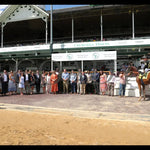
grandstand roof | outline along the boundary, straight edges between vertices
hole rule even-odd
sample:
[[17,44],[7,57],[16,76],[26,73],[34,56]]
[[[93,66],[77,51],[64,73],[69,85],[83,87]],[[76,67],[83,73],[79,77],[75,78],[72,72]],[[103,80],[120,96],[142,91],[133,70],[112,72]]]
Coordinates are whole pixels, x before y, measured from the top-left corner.
[[[43,19],[49,16],[49,14],[42,9],[35,5],[10,5],[1,13],[0,18],[0,22],[3,23],[4,26],[7,22],[13,22],[26,20],[35,19],[41,18]],[[17,13],[20,11],[22,13]]]

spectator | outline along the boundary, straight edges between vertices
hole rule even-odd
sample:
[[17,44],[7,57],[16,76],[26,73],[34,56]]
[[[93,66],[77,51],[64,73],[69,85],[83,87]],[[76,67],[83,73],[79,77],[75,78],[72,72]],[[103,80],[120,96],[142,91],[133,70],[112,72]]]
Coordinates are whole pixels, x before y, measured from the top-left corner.
[[9,75],[9,79],[8,86],[9,95],[13,95],[13,92],[17,93],[16,92],[16,88],[15,79],[13,71],[11,71]]
[[89,95],[89,92],[91,95],[92,91],[92,76],[90,72],[91,71],[87,71],[87,75],[86,73],[87,78],[86,91]]
[[76,82],[77,76],[72,69],[70,76],[71,89],[71,93],[74,93],[75,95],[76,91]]
[[8,91],[8,86],[9,78],[6,70],[4,70],[4,73],[2,75],[2,95],[6,95],[6,94]]
[[107,78],[108,90],[108,95],[110,96],[114,96],[114,88],[116,80],[115,77],[115,75],[112,71],[110,75],[109,74]]
[[55,94],[56,94],[56,93],[58,90],[58,76],[55,71],[52,71],[52,74],[50,78],[51,86],[51,92]]
[[41,75],[40,75],[38,70],[37,70],[35,75],[35,79],[36,91],[39,95],[40,92],[40,88],[41,80]]
[[23,89],[25,88],[24,81],[25,83],[25,78],[23,72],[20,73],[19,81],[20,95],[23,95]]
[[81,73],[81,69],[78,69],[77,76],[77,94],[80,94],[80,79]]
[[16,75],[16,79],[15,77],[16,81],[16,86],[17,90],[16,90],[18,94],[19,92],[19,80],[21,71],[19,69]]
[[106,85],[107,79],[107,78],[106,74],[102,71],[101,70],[100,81],[100,93],[101,91],[102,95],[105,95],[107,88],[107,83]]
[[46,75],[45,71],[42,72],[41,81],[41,85],[43,89],[43,92],[45,95],[46,91]]
[[65,93],[65,90],[68,95],[68,90],[69,78],[69,74],[66,70],[65,68],[63,74],[62,72],[63,85],[63,93]]
[[125,72],[127,68],[125,65],[126,64],[123,64],[121,70],[122,71],[124,71]]
[[60,73],[58,68],[56,68],[56,73],[58,77],[58,93],[60,93],[61,89],[61,78]]
[[52,72],[49,71],[46,77],[46,88],[47,94],[50,94],[51,92],[51,88],[50,79],[51,75],[49,74]]
[[86,88],[87,77],[84,72],[83,71],[80,77],[80,92],[81,96],[83,93],[85,96],[86,90],[85,92]]
[[120,82],[119,94],[120,98],[123,90],[123,96],[125,96],[125,92],[126,82],[125,76],[123,71],[121,71],[119,75],[120,81]]
[[25,71],[25,86],[26,94],[30,94],[30,75],[26,69]]
[[93,74],[92,75],[92,80],[94,88],[94,92],[95,94],[99,94],[99,72],[98,74],[97,69],[95,69]]
[[30,89],[31,87],[30,92],[31,96],[33,93],[33,91],[35,83],[35,79],[34,72],[31,72],[30,77]]

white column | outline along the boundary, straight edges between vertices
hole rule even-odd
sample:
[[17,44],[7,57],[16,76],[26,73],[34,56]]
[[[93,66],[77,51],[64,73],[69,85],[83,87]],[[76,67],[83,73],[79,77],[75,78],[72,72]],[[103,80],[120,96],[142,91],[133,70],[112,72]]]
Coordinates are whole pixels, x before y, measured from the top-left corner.
[[51,56],[51,71],[53,71],[53,61]]
[[60,70],[58,71],[62,72],[62,61],[60,61]]
[[132,39],[136,38],[135,37],[135,33],[134,24],[134,9],[132,12]]
[[117,60],[114,60],[114,71],[117,76]]
[[81,67],[83,73],[83,59],[81,62]]
[[74,42],[74,19],[72,17],[72,42]]

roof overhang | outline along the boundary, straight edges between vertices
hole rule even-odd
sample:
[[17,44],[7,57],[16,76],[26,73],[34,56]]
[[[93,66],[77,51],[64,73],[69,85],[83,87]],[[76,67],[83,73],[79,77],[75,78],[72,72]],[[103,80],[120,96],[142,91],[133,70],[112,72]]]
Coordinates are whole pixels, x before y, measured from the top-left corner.
[[35,5],[10,5],[1,13],[0,17],[0,21],[4,27],[7,24],[5,23],[12,22],[21,21],[33,19],[38,19],[40,18],[44,20],[45,22],[48,17],[50,15],[43,10],[37,6]]

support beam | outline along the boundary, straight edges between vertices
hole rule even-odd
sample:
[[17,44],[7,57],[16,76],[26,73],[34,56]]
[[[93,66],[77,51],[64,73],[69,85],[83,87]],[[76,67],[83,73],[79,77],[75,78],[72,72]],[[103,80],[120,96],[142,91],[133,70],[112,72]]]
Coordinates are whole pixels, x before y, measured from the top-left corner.
[[51,71],[53,71],[53,61],[51,57]]
[[[50,19],[51,17],[50,24],[50,43],[52,46],[53,42],[53,5],[51,5],[51,13],[50,17],[51,15]],[[51,46],[51,48],[52,48],[52,47]]]
[[1,48],[3,48],[3,22],[1,25]]
[[45,33],[46,31],[45,36],[45,42],[47,45],[47,40],[48,32],[47,23],[47,19],[46,17],[46,22]]
[[103,41],[103,21],[102,10],[101,12],[100,21],[101,33],[101,41]]
[[132,39],[136,38],[135,37],[135,29],[134,26],[135,28],[134,23],[134,9],[132,12]]
[[83,59],[81,62],[81,67],[83,73]]
[[117,74],[117,60],[114,60],[114,70],[116,76]]
[[18,59],[16,59],[16,73],[18,70]]
[[59,71],[62,72],[62,61],[60,61],[60,67]]
[[51,18],[50,23],[50,46],[51,60],[51,71],[53,71],[53,63],[52,59],[53,47],[53,5],[51,5],[51,13],[50,17],[51,15],[50,20]]
[[74,42],[74,19],[72,17],[72,42]]

